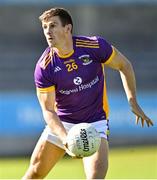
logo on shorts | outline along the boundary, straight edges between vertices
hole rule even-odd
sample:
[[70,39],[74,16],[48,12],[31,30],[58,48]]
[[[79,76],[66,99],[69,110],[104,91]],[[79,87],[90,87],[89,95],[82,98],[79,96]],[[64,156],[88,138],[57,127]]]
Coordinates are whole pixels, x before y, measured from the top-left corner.
[[73,80],[74,84],[76,85],[80,85],[82,82],[82,78],[80,77],[75,77]]
[[83,55],[78,58],[83,61],[83,65],[88,65],[92,63],[93,62],[92,58],[91,60],[89,55]]

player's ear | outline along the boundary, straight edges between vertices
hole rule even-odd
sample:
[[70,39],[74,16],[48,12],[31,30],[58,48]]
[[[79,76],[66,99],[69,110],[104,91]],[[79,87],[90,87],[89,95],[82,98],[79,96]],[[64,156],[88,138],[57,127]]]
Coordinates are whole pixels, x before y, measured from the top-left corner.
[[70,32],[72,31],[72,25],[71,24],[67,24],[65,27],[66,34],[68,32]]

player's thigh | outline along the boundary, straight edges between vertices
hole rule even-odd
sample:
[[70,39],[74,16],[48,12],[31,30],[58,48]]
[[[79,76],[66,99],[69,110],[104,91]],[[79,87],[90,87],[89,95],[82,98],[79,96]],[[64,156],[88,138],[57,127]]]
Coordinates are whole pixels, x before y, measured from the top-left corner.
[[65,153],[65,150],[51,143],[46,140],[43,140],[41,137],[38,142],[35,148],[31,157],[31,166],[35,167],[36,171],[41,173],[42,174],[47,174],[51,169],[57,162]]
[[108,166],[108,142],[105,138],[101,138],[101,144],[99,150],[91,156],[83,158],[84,169],[86,174],[87,178],[91,177],[92,178],[104,178],[107,172]]

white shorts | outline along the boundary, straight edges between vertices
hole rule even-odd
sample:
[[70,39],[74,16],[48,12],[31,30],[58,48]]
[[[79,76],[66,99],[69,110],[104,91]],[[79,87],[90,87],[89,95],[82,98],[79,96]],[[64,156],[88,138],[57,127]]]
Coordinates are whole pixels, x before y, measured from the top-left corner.
[[[41,139],[46,140],[53,144],[54,144],[59,147],[63,149],[64,149],[64,147],[61,140],[60,139],[57,135],[53,134],[48,126],[46,126],[42,134],[41,135]],[[109,129],[108,120],[102,120],[95,122],[91,123],[96,129],[100,134],[100,137],[105,138],[107,141],[108,139]],[[71,129],[69,128],[72,128],[75,124],[72,123],[62,122],[67,132]]]

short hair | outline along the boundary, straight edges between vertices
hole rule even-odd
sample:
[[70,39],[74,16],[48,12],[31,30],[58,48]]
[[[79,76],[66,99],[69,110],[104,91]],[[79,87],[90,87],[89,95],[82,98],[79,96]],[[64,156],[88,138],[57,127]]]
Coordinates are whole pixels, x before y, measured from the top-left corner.
[[55,7],[57,8],[52,8],[42,13],[40,17],[39,15],[39,18],[41,22],[46,21],[50,20],[48,19],[54,16],[59,16],[60,19],[63,26],[68,25],[66,24],[71,24],[72,26],[72,30],[73,28],[73,23],[72,18],[70,14],[66,9],[62,8],[61,8]]

